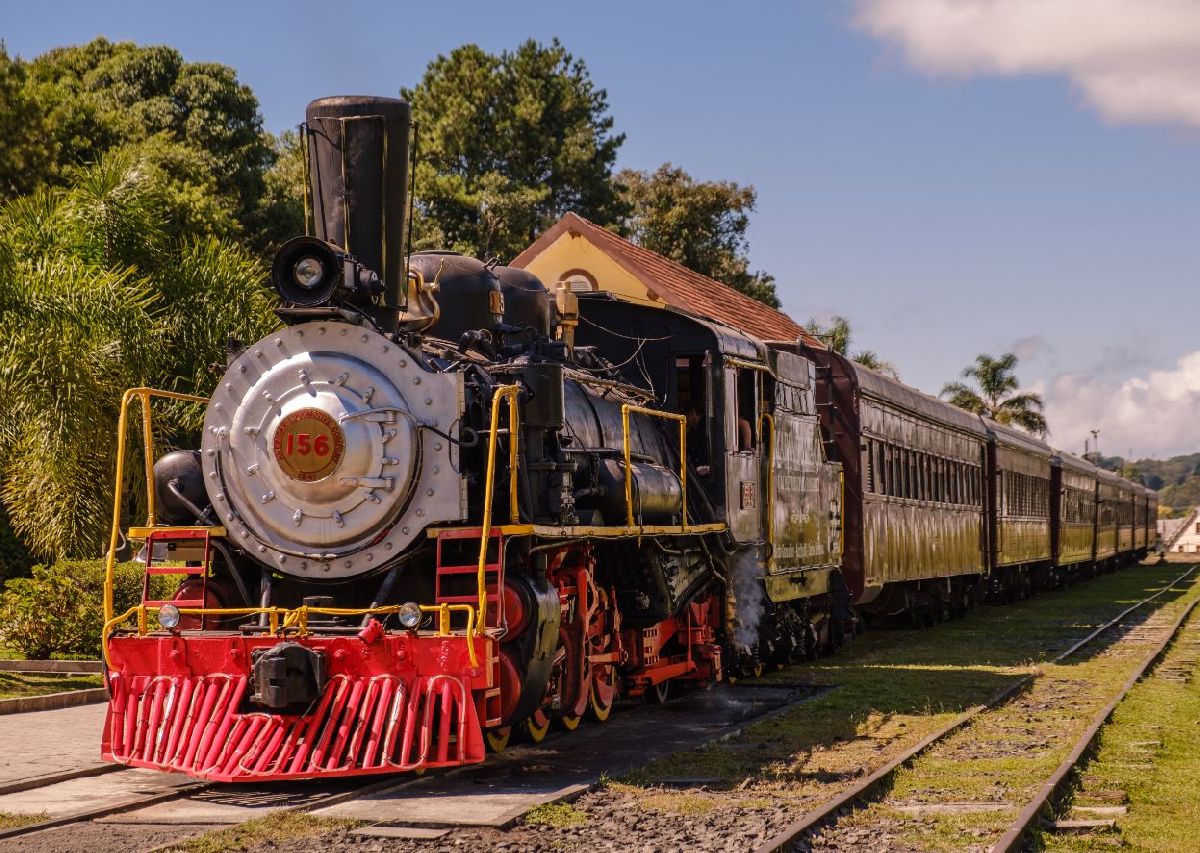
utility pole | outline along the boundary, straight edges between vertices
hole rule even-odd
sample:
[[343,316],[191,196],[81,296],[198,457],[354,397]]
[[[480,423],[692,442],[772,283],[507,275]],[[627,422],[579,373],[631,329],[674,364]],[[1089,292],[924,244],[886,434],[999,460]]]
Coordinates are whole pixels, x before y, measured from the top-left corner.
[[1098,437],[1100,430],[1097,429],[1090,430],[1092,437],[1092,448],[1094,456],[1094,465],[1095,463],[1098,467],[1100,463],[1100,455]]

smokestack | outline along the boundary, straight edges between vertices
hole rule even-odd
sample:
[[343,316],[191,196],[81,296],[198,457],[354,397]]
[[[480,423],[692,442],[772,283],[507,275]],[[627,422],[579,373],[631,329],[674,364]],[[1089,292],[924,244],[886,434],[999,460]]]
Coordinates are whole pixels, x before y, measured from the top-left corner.
[[374,319],[386,330],[395,331],[398,321],[396,306],[403,304],[406,284],[403,256],[406,209],[410,104],[398,99],[362,96],[339,96],[315,100],[308,105],[306,113],[310,207],[316,236],[338,245],[380,276],[384,286],[384,303],[393,308],[374,312]]

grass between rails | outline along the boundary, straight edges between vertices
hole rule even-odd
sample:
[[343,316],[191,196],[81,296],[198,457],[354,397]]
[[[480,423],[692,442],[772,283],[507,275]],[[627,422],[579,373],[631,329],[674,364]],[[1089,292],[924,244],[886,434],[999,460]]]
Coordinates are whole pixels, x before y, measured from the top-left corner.
[[[1169,853],[1200,848],[1195,821],[1200,812],[1200,684],[1195,680],[1197,643],[1200,639],[1200,613],[1195,613],[1152,674],[1130,692],[1101,733],[1095,757],[1082,769],[1082,785],[1072,798],[1073,804],[1083,806],[1121,804],[1112,793],[1123,792],[1128,796],[1128,814],[1116,817],[1121,846],[1130,850]],[[1108,834],[1085,837],[1046,834],[1034,842],[1051,853],[1113,849],[1115,836]],[[1160,673],[1174,669],[1187,680],[1156,677]]]
[[524,817],[523,821],[526,825],[537,826],[547,826],[563,828],[581,826],[587,823],[588,819],[586,812],[576,807],[573,803],[559,802],[540,805],[530,810]]
[[[1187,602],[1200,595],[1200,584],[1192,582],[1136,614],[1141,624],[1129,630],[1123,642],[1119,633],[1058,664],[1045,664],[1036,680],[1016,698],[983,714],[894,774],[886,798],[841,821],[832,836],[866,829],[900,848],[933,851],[959,851],[994,841],[1068,753],[1078,737],[1164,635],[1151,633],[1152,625],[1166,631]],[[972,811],[958,811],[965,802]]]
[[[307,814],[294,812],[277,812],[244,823],[196,836],[168,849],[169,853],[225,853],[250,850],[262,846],[270,847],[282,843],[318,837],[336,830],[356,826],[358,822],[345,820],[315,817]],[[320,849],[320,845],[314,845],[313,849]]]
[[17,814],[4,812],[0,812],[0,830],[8,830],[43,822],[49,819],[48,813],[28,814]]
[[67,676],[56,674],[0,672],[0,699],[22,698],[75,690],[102,687],[103,681],[100,675],[89,675]]
[[[966,710],[982,702],[1129,605],[1160,589],[1184,571],[1180,566],[1135,566],[1012,606],[983,608],[966,618],[923,631],[882,629],[863,634],[839,655],[769,676],[763,682],[797,680],[837,687],[774,718],[752,726],[735,741],[680,753],[654,762],[623,780],[621,790],[639,806],[657,812],[696,815],[698,796],[710,801],[713,809],[735,808],[751,810],[787,802],[798,810],[854,782]],[[663,789],[657,783],[672,777],[713,779],[704,789]]]

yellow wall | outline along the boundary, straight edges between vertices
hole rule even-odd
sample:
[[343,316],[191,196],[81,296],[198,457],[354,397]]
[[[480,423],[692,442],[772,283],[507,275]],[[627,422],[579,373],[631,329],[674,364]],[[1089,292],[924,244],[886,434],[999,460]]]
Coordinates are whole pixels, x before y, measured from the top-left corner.
[[651,296],[647,288],[636,278],[615,262],[604,252],[582,236],[564,233],[526,265],[526,269],[535,275],[553,292],[558,282],[564,278],[566,273],[581,269],[589,273],[596,282],[599,290],[612,292],[624,298],[660,305],[664,304],[661,297]]

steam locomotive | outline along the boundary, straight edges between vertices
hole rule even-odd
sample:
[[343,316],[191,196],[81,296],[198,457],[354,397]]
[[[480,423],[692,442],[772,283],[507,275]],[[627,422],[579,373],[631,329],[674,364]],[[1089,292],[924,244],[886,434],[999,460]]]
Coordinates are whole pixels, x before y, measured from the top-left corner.
[[[337,97],[311,102],[304,127],[310,233],[282,245],[271,268],[281,327],[258,342],[230,342],[227,366],[206,407],[200,448],[153,459],[147,525],[123,529],[117,494],[109,577],[121,534],[141,541],[147,579],[141,604],[119,615],[107,593],[104,645],[110,699],[103,741],[105,759],[222,781],[271,780],[401,772],[479,762],[517,733],[539,742],[554,724],[570,731],[586,716],[603,723],[619,698],[664,702],[672,689],[700,687],[836,648],[870,615],[906,613],[930,620],[964,610],[984,594],[1008,596],[1145,554],[1153,541],[1154,496],[1148,491],[799,341],[761,341],[711,317],[546,286],[529,272],[446,252],[403,253],[408,197],[409,105],[385,98]],[[127,409],[169,394],[134,388],[123,401],[118,482],[123,480]],[[156,574],[182,577],[170,600],[152,598]]]

